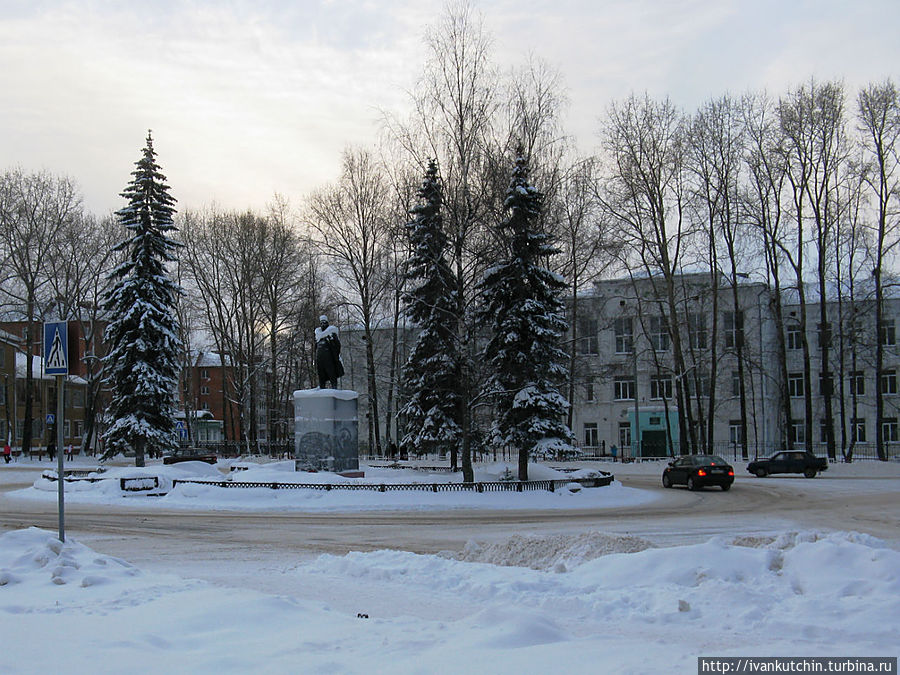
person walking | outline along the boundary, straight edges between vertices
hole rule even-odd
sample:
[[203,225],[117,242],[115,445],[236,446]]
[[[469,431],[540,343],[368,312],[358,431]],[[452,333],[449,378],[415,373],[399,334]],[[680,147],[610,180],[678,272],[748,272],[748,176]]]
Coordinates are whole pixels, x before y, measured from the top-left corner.
[[11,448],[8,441],[6,442],[3,449],[3,455],[5,463],[10,463],[11,459]]

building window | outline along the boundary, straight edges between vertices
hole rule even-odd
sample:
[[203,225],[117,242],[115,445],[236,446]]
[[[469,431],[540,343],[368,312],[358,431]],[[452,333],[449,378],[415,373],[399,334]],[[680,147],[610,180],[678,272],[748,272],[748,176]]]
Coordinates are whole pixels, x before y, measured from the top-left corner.
[[743,332],[744,324],[744,320],[743,311],[738,311],[734,312],[724,312],[725,347],[730,348],[736,348],[743,345],[744,336]]
[[790,397],[804,397],[804,384],[803,373],[788,373],[788,389]]
[[820,419],[819,430],[819,443],[826,443],[828,438],[828,425],[825,419]]
[[707,328],[705,315],[698,313],[689,313],[688,317],[689,339],[691,348],[701,350],[707,348]]
[[817,324],[818,347],[829,346],[831,345],[831,327],[829,322],[825,324]]
[[200,375],[201,379],[205,379],[206,380],[210,379],[209,373],[209,369],[204,368],[200,370]]
[[634,349],[633,338],[633,321],[632,317],[619,317],[614,321],[615,343],[615,350],[617,354],[628,353],[632,353]]
[[824,373],[820,372],[819,377],[819,394],[822,396],[829,396],[833,395],[834,387],[833,373],[828,373],[827,378]]
[[851,420],[851,442],[858,443],[867,443],[866,434],[866,427],[864,418],[855,418]]
[[625,457],[625,449],[630,447],[632,444],[632,438],[630,422],[619,422],[619,444],[621,456]]
[[594,381],[586,382],[585,389],[585,400],[588,402],[595,402],[595,392]]
[[897,442],[900,440],[900,436],[898,436],[898,423],[896,418],[884,418],[882,425],[883,442]]
[[863,371],[854,371],[850,373],[849,380],[850,395],[865,396],[865,379]]
[[733,446],[738,445],[742,445],[742,428],[740,420],[731,420],[729,423],[729,443]]
[[204,385],[200,387],[200,394],[203,395],[208,395],[210,394],[210,390],[209,386]]
[[791,439],[794,445],[804,445],[806,442],[805,423],[801,421],[800,422],[794,421],[791,425]]
[[708,373],[700,373],[689,375],[683,379],[683,384],[688,396],[693,397],[701,396],[702,397],[708,397],[710,394],[710,377]]
[[799,326],[795,325],[787,326],[786,333],[786,348],[789,350],[800,350],[802,347],[802,334]]
[[881,392],[884,394],[897,394],[897,377],[895,369],[883,371],[881,378]]
[[892,318],[882,318],[881,342],[883,346],[894,346],[896,343],[895,320]]
[[636,392],[635,381],[633,377],[623,376],[618,376],[614,378],[614,400],[631,400],[635,399]]
[[209,411],[210,409],[210,403],[205,401],[200,404],[200,410]]
[[584,355],[599,355],[599,339],[598,337],[599,323],[597,319],[580,319],[578,323],[579,325],[579,352]]
[[84,422],[81,420],[75,420],[74,425],[74,437],[79,439],[83,439],[84,435]]
[[673,396],[673,381],[671,376],[658,376],[651,377],[650,383],[650,399],[671,399]]
[[599,436],[597,423],[584,423],[583,443],[584,447],[595,447],[599,446]]
[[738,371],[731,371],[731,394],[735,397],[740,396],[740,383],[741,385],[740,375]]
[[651,345],[655,351],[667,351],[669,348],[669,339],[668,322],[665,316],[651,316],[649,319],[649,338]]

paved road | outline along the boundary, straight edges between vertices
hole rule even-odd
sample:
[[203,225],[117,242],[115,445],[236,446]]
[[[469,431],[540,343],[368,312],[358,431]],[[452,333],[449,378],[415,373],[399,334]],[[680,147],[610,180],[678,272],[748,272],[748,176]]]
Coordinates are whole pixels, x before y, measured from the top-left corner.
[[[716,534],[749,534],[788,529],[852,530],[868,533],[900,546],[900,482],[896,479],[847,479],[831,479],[826,475],[813,480],[779,477],[764,479],[740,477],[734,488],[726,493],[714,488],[695,493],[682,489],[663,490],[656,475],[618,476],[625,486],[653,490],[660,498],[646,505],[599,510],[396,512],[334,514],[205,512],[166,511],[154,508],[116,512],[107,507],[67,504],[67,532],[85,542],[105,542],[98,550],[123,557],[137,549],[146,549],[148,556],[184,546],[198,552],[232,554],[238,549],[289,553],[305,557],[325,552],[339,554],[388,548],[424,553],[461,549],[471,539],[486,542],[501,540],[515,534],[571,534],[588,531],[624,533],[646,537],[661,545],[698,541]],[[0,531],[35,526],[53,530],[57,527],[56,503],[7,499],[0,493]]]

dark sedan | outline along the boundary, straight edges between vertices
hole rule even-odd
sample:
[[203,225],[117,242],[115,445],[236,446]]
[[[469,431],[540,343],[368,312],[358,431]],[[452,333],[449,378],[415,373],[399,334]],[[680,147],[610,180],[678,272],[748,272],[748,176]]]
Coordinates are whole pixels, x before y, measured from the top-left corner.
[[729,490],[734,480],[734,471],[732,466],[719,456],[711,455],[687,455],[678,458],[668,464],[663,473],[662,482],[664,487],[670,488],[676,485],[685,485],[691,490],[697,490],[710,485],[719,486],[724,491]]
[[167,465],[190,461],[199,461],[214,465],[218,461],[217,454],[206,452],[198,448],[181,448],[163,457],[163,463]]
[[788,473],[801,473],[807,478],[814,478],[817,474],[828,469],[828,460],[823,457],[818,457],[811,453],[803,451],[782,451],[769,458],[758,458],[748,464],[747,471],[761,478],[771,474]]

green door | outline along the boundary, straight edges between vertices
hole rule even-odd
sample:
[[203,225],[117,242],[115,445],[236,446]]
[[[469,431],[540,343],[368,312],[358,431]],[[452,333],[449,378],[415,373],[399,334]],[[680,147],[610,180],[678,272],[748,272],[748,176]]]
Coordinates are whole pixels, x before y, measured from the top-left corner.
[[665,430],[648,430],[644,429],[641,434],[641,457],[664,457],[668,455]]

